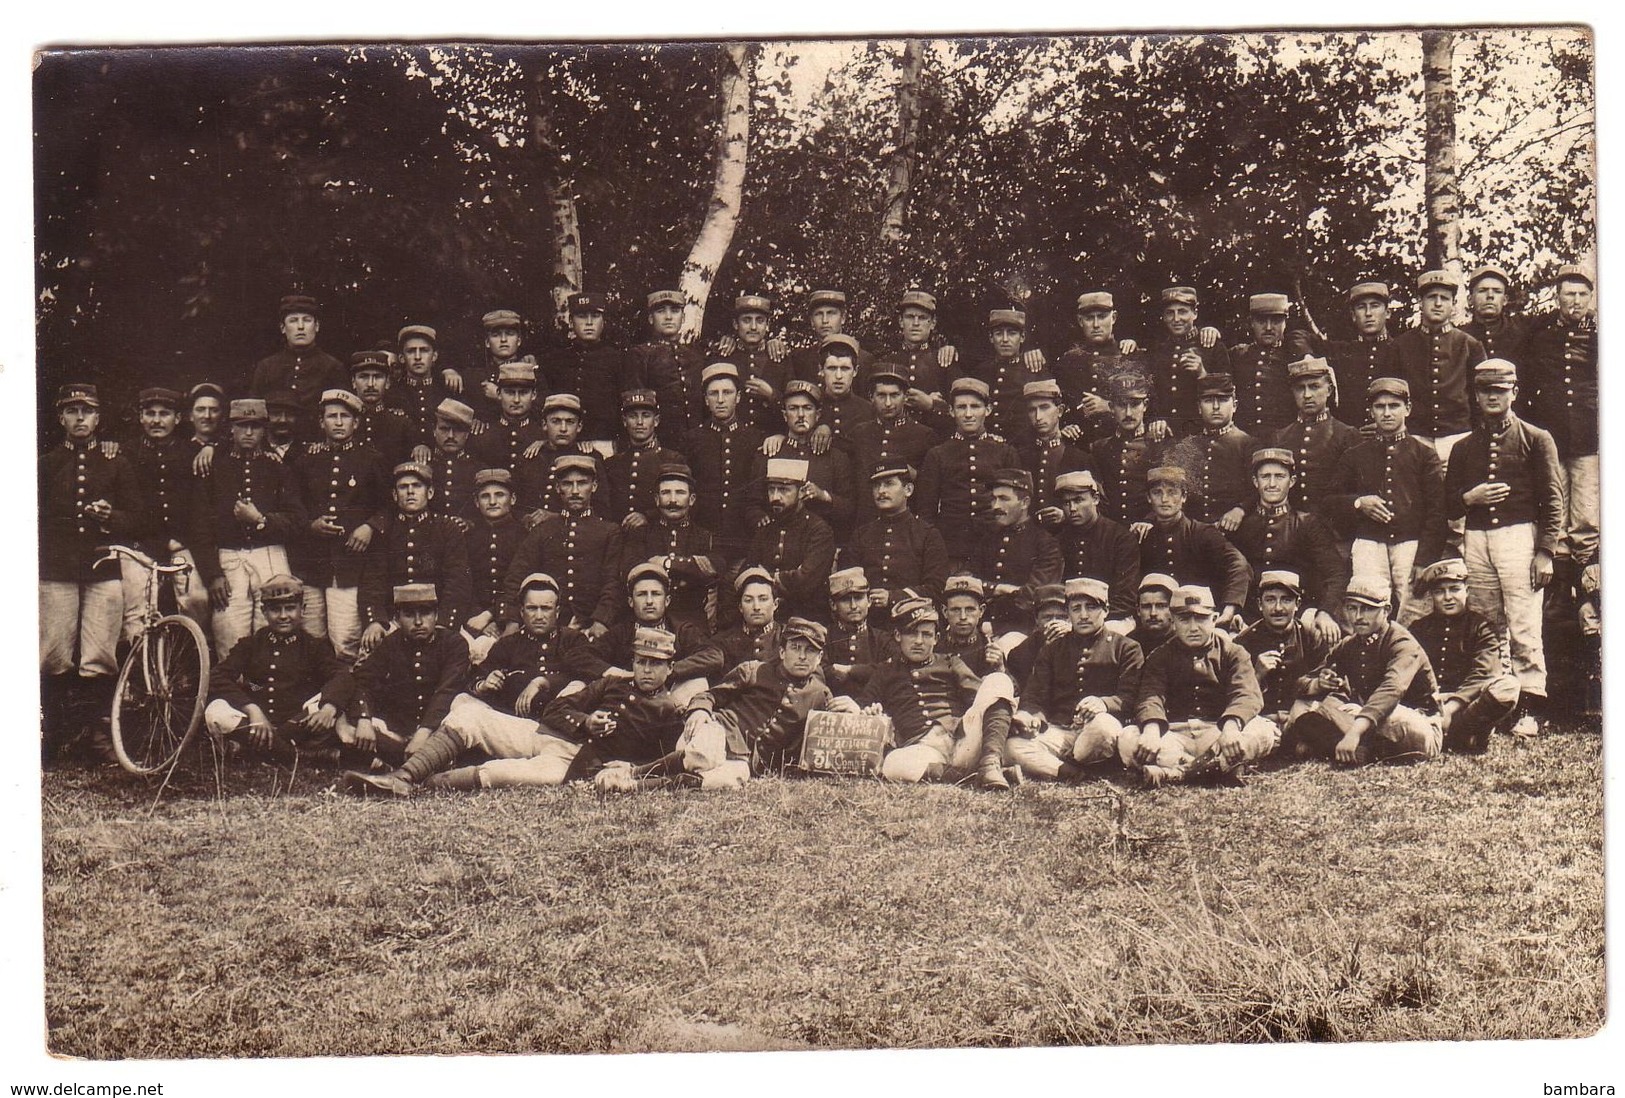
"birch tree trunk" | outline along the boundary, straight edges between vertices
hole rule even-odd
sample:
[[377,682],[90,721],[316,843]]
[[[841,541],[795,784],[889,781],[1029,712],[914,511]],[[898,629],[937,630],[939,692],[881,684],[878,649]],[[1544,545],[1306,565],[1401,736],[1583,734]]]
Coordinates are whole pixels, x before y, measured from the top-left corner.
[[909,202],[911,182],[916,160],[920,112],[919,84],[923,67],[924,45],[920,39],[907,39],[904,43],[899,82],[896,94],[899,112],[897,146],[893,156],[880,235],[882,243],[898,243],[904,236]]
[[685,341],[694,339],[702,329],[708,297],[718,271],[729,250],[741,214],[743,191],[746,175],[755,53],[747,43],[726,45],[720,64],[720,125],[715,148],[715,173],[705,217],[680,273],[679,286],[686,299],[681,336]]
[[547,71],[543,70],[535,74],[531,87],[530,110],[532,144],[541,166],[541,180],[547,196],[551,232],[552,276],[550,286],[554,324],[561,329],[567,325],[567,303],[570,295],[583,290],[584,266],[578,213],[572,188],[559,169],[562,160],[553,129]]
[[1452,66],[1454,37],[1451,31],[1426,31],[1422,33],[1425,122],[1425,195],[1427,214],[1427,231],[1425,245],[1425,263],[1428,269],[1445,269],[1459,279],[1461,274],[1460,243],[1460,207],[1456,152],[1455,99]]

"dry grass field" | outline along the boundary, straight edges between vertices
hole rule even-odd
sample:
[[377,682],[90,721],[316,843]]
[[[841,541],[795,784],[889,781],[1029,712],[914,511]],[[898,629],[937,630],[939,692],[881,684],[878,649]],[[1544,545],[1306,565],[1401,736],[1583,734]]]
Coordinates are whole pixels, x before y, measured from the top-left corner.
[[1430,765],[1342,772],[1321,764],[1284,765],[1253,775],[1242,788],[1023,787],[1012,796],[852,781],[767,779],[734,796],[674,792],[607,800],[584,788],[427,796],[407,802],[358,801],[333,793],[333,775],[242,767],[217,799],[212,780],[188,779],[153,805],[152,786],[103,771],[53,770],[43,784],[46,1009],[51,1052],[87,1058],[974,1046],[1569,1037],[1594,1033],[1605,1015],[1601,737],[1584,731]]

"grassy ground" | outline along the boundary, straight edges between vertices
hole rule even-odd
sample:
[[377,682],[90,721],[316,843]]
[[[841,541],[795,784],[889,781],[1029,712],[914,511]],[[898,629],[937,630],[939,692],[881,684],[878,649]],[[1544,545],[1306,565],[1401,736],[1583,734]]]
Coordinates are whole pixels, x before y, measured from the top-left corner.
[[1023,787],[1014,797],[848,781],[759,780],[741,795],[659,794],[607,800],[580,788],[423,797],[410,803],[356,801],[331,792],[332,776],[246,768],[230,775],[224,799],[199,780],[169,791],[153,809],[151,787],[101,771],[55,770],[44,783],[47,1016],[53,1053],[100,1058],[412,1053],[531,1052],[1558,1037],[1594,1032],[1605,1012],[1600,737],[1576,732],[1514,750],[1503,738],[1488,757],[1348,773],[1311,763],[1262,772],[1241,788],[1130,790],[1120,802],[1111,786]]

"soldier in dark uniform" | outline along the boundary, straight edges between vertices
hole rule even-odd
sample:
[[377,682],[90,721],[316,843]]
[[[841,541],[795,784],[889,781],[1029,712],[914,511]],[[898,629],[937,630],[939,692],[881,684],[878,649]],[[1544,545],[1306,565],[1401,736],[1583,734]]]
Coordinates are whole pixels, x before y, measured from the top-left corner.
[[342,389],[350,383],[344,365],[336,358],[317,348],[316,340],[320,327],[319,308],[314,298],[301,294],[289,294],[279,302],[279,330],[284,342],[283,348],[257,362],[253,367],[250,388],[251,395],[262,398],[277,390],[292,390],[307,413],[299,425],[299,437],[302,442],[318,437],[317,425],[322,394],[329,389]]
[[870,389],[873,418],[859,422],[844,434],[844,441],[854,475],[855,522],[860,525],[876,516],[871,495],[855,480],[883,461],[920,469],[927,452],[940,441],[934,429],[914,421],[905,410],[909,383],[889,365],[880,364],[870,374]]
[[767,508],[766,518],[753,530],[743,560],[746,566],[761,566],[773,574],[785,600],[787,613],[816,620],[827,615],[826,584],[834,562],[835,542],[829,526],[806,506],[802,492],[807,484],[808,462],[799,459],[773,458],[767,461],[764,480]]
[[1566,509],[1565,536],[1557,551],[1582,568],[1595,562],[1599,543],[1599,505],[1597,319],[1592,307],[1593,289],[1592,279],[1581,267],[1566,265],[1560,269],[1556,281],[1557,310],[1541,318],[1530,337],[1528,352],[1530,394],[1527,403],[1527,420],[1552,433],[1561,462]]
[[1512,279],[1496,265],[1484,265],[1475,270],[1467,276],[1468,304],[1472,319],[1459,330],[1481,343],[1486,357],[1505,359],[1521,366],[1528,365],[1527,350],[1532,327],[1525,318],[1507,313]]
[[[106,455],[97,440],[101,406],[95,384],[73,383],[60,388],[56,404],[64,437],[38,458],[39,535],[39,621],[41,692],[46,719],[47,746],[65,742],[71,709],[76,706],[95,720],[108,711],[115,680],[122,610],[119,569],[107,566],[97,571],[101,545],[131,537],[140,530],[142,499],[136,473],[126,457]],[[104,758],[110,754],[111,740],[98,731],[97,740]]]
[[534,414],[537,380],[535,364],[522,362],[501,364],[495,372],[499,413],[486,430],[469,438],[467,450],[478,467],[509,469],[513,475],[520,506],[525,509],[543,506],[549,498],[547,481],[548,465],[535,459],[546,436],[541,414]]
[[1276,433],[1271,445],[1293,452],[1295,480],[1291,500],[1294,510],[1318,511],[1323,501],[1332,492],[1347,451],[1360,441],[1360,432],[1332,416],[1328,410],[1332,383],[1331,369],[1325,359],[1309,357],[1289,365],[1288,373],[1298,414],[1296,419]]
[[1341,632],[1333,616],[1340,606],[1349,571],[1339,552],[1335,533],[1320,516],[1292,509],[1290,499],[1294,462],[1291,452],[1277,448],[1262,448],[1252,455],[1252,479],[1256,500],[1234,532],[1228,535],[1230,542],[1243,554],[1256,577],[1268,570],[1288,570],[1302,577],[1302,591],[1315,611],[1312,624],[1315,632],[1330,641],[1336,641]]
[[[769,346],[772,302],[766,296],[746,294],[736,298],[734,310],[734,340],[732,350],[714,361],[729,363],[737,368],[739,415],[742,420],[765,435],[776,429],[779,422],[778,399],[791,375],[789,364],[775,359]],[[702,374],[702,395],[706,383]]]
[[1054,368],[1066,407],[1064,422],[1079,428],[1081,444],[1087,445],[1111,432],[1114,428],[1107,397],[1111,389],[1111,381],[1121,370],[1123,356],[1114,330],[1117,316],[1112,293],[1104,291],[1091,291],[1079,295],[1076,305],[1079,336],[1073,346],[1060,356]]
[[275,390],[264,399],[268,415],[267,428],[263,448],[267,454],[280,462],[302,447],[296,438],[299,419],[305,412],[292,390]]
[[394,586],[391,591],[391,614],[395,627],[352,667],[351,705],[337,729],[340,740],[354,746],[368,763],[374,757],[395,765],[418,750],[447,715],[454,698],[467,687],[470,666],[468,645],[459,629],[440,620],[438,591],[433,584],[413,583]]
[[985,516],[994,472],[999,469],[1019,467],[1021,458],[1013,446],[986,433],[985,424],[989,412],[990,390],[985,381],[968,377],[956,379],[949,388],[956,428],[955,436],[928,451],[920,471],[915,505],[921,517],[941,529],[955,531],[956,539],[963,536],[971,521]]
[[1451,449],[1472,426],[1470,384],[1473,368],[1486,357],[1481,343],[1452,325],[1458,282],[1446,271],[1428,271],[1417,279],[1421,325],[1393,338],[1397,375],[1409,381],[1414,403],[1408,430],[1433,444],[1442,461],[1448,461]]
[[[1306,627],[1300,619],[1304,587],[1299,574],[1285,568],[1262,571],[1258,586],[1259,619],[1236,636],[1236,642],[1251,654],[1264,701],[1263,713],[1282,727],[1286,726],[1293,706],[1299,697],[1299,684],[1304,677],[1314,675],[1323,664],[1337,638]],[[1340,609],[1339,604],[1327,604],[1334,609]]]
[[1302,681],[1290,730],[1299,754],[1332,758],[1345,765],[1382,761],[1413,761],[1438,757],[1443,747],[1437,712],[1437,683],[1427,655],[1410,631],[1389,620],[1389,586],[1382,578],[1357,575],[1349,581],[1343,612],[1351,631],[1333,650],[1315,676]]
[[605,343],[606,305],[603,295],[577,292],[568,298],[569,342],[547,355],[541,371],[549,394],[569,393],[578,396],[582,406],[582,437],[589,442],[608,445],[617,437],[619,426],[616,411],[621,391],[628,388],[626,354],[622,349]]
[[[816,432],[820,427],[822,393],[813,382],[796,379],[786,383],[782,399],[785,433],[777,438],[779,444],[775,447],[770,440],[766,448],[779,458],[797,459],[808,463],[808,476],[802,491],[802,501],[809,511],[825,521],[841,540],[851,528],[854,512],[854,483],[849,457],[842,448],[826,446],[821,453],[814,441]],[[757,454],[752,461],[753,498],[747,508],[747,521],[754,527],[768,517],[766,501],[759,488],[765,480],[767,464],[774,459],[764,454]]]
[[1128,634],[1148,655],[1172,637],[1173,625],[1171,607],[1172,596],[1180,584],[1173,577],[1160,573],[1148,573],[1140,579],[1137,590],[1134,628]]
[[671,634],[674,640],[670,678],[673,684],[698,677],[720,675],[724,670],[722,649],[711,641],[708,631],[701,625],[691,622],[676,622],[669,618],[671,579],[659,560],[647,560],[630,568],[625,577],[626,600],[631,612],[591,644],[588,670],[593,677],[630,677],[635,655],[636,635],[647,629],[657,629]]
[[1242,520],[1252,492],[1249,478],[1251,453],[1259,445],[1253,437],[1235,426],[1236,390],[1233,379],[1228,374],[1210,373],[1197,380],[1199,431],[1164,447],[1160,462],[1185,467],[1191,482],[1191,515],[1200,521],[1216,524],[1226,533],[1234,531]]
[[268,755],[298,758],[299,747],[337,761],[338,717],[350,704],[353,684],[345,666],[339,662],[330,646],[301,628],[303,592],[300,582],[290,575],[268,576],[260,591],[268,623],[237,643],[225,658],[210,668],[209,700],[203,718],[210,733],[219,738],[245,736],[249,744]]
[[1005,653],[993,636],[991,623],[983,623],[988,600],[985,585],[979,577],[968,573],[957,573],[949,576],[943,586],[943,594],[940,600],[944,625],[938,644],[940,654],[959,657],[979,676],[1006,669]]
[[895,640],[890,632],[870,624],[871,609],[876,605],[871,598],[871,587],[862,567],[848,567],[832,572],[829,577],[829,592],[831,625],[823,659],[823,675],[833,690],[855,689],[867,682],[876,666],[899,655]]
[[648,513],[649,522],[623,530],[623,572],[642,561],[659,560],[670,580],[669,616],[673,622],[696,625],[709,631],[715,610],[718,577],[725,563],[717,551],[712,532],[694,523],[690,518],[695,488],[694,475],[686,464],[663,465],[656,478],[657,506]]
[[679,451],[663,446],[656,433],[662,422],[657,393],[647,389],[629,389],[621,395],[621,421],[626,442],[603,463],[606,479],[600,498],[603,516],[626,527],[639,525],[647,520],[646,515],[656,507],[656,481],[661,467],[684,462],[683,456]]
[[1397,620],[1406,625],[1426,611],[1418,594],[1411,591],[1416,574],[1443,555],[1448,534],[1443,495],[1444,468],[1432,446],[1408,433],[1405,426],[1410,409],[1410,385],[1402,378],[1375,378],[1368,387],[1368,402],[1376,434],[1350,449],[1340,463],[1329,493],[1322,501],[1323,514],[1354,536],[1349,558],[1354,572],[1388,578],[1394,592]]
[[557,459],[564,456],[589,458],[596,471],[595,514],[603,518],[602,493],[609,489],[606,465],[595,444],[579,440],[584,421],[582,400],[573,393],[551,393],[545,399],[541,408],[542,438],[525,451],[526,457],[522,465],[521,479],[536,478],[540,483],[529,489],[528,499],[536,502],[535,508],[528,502],[523,522],[532,527],[549,513],[547,509],[558,498]]
[[528,534],[513,555],[506,581],[509,605],[518,604],[523,578],[536,572],[556,576],[561,601],[559,615],[565,624],[582,631],[589,640],[597,640],[621,615],[619,566],[622,559],[620,526],[593,514],[592,503],[600,481],[596,455],[562,454],[555,457],[551,469],[556,499],[552,510]]
[[470,521],[464,540],[471,581],[469,616],[464,626],[473,663],[480,663],[506,625],[517,620],[516,609],[507,603],[505,585],[511,562],[526,532],[513,511],[515,499],[510,471],[503,469],[479,470],[474,477],[477,517]]
[[830,289],[818,289],[809,294],[807,305],[808,327],[814,339],[812,346],[792,352],[789,357],[790,375],[795,379],[818,383],[824,366],[824,356],[830,336],[839,336],[852,345],[854,358],[853,365],[857,373],[865,375],[873,357],[862,351],[855,339],[844,333],[847,310],[847,295],[842,291]]
[[625,384],[632,388],[652,390],[657,394],[660,418],[669,439],[682,439],[690,431],[704,422],[704,408],[700,393],[700,373],[705,361],[697,348],[680,340],[686,299],[680,290],[659,290],[647,295],[647,305],[650,339],[629,349],[626,354],[627,373]]
[[482,420],[492,423],[502,412],[499,390],[499,369],[509,364],[524,364],[532,367],[531,375],[534,379],[536,362],[534,356],[520,353],[523,335],[523,320],[517,312],[507,309],[496,309],[484,314],[482,321],[484,336],[483,359],[481,366],[462,371],[464,399],[474,407]]
[[1101,493],[1098,481],[1092,472],[1084,470],[1062,474],[1056,479],[1055,486],[1064,518],[1054,534],[1062,556],[1064,575],[1068,577],[1089,577],[1103,579],[1108,585],[1108,624],[1117,631],[1126,632],[1133,622],[1140,569],[1139,542],[1127,527],[1098,513]]
[[469,523],[477,511],[474,496],[477,486],[474,475],[482,468],[479,462],[467,449],[475,419],[472,408],[461,401],[447,397],[434,410],[431,453],[427,464],[431,471],[433,494],[430,512]]
[[1326,358],[1334,372],[1332,402],[1340,418],[1364,430],[1367,408],[1363,399],[1370,381],[1378,377],[1399,376],[1394,344],[1387,330],[1391,297],[1389,286],[1380,282],[1363,282],[1352,287],[1346,296],[1355,333],[1355,339],[1328,342],[1325,349]]
[[1234,420],[1241,430],[1251,435],[1265,437],[1289,423],[1296,416],[1287,381],[1287,365],[1308,351],[1302,333],[1293,333],[1295,355],[1288,351],[1287,324],[1290,301],[1286,294],[1260,293],[1249,297],[1249,322],[1252,338],[1251,343],[1235,345],[1229,351],[1237,397]]
[[1194,520],[1183,514],[1189,478],[1181,467],[1158,467],[1147,474],[1151,521],[1143,526],[1141,537],[1141,573],[1170,573],[1192,586],[1218,590],[1220,610],[1217,625],[1227,627],[1247,601],[1253,573],[1243,556],[1215,526]]
[[397,334],[398,358],[403,368],[398,384],[392,384],[387,397],[388,403],[404,412],[415,427],[418,442],[431,445],[436,411],[442,402],[459,396],[462,391],[462,377],[455,369],[439,367],[438,336],[435,329],[427,325],[410,324],[401,328]]
[[206,381],[193,386],[187,395],[187,421],[192,433],[190,444],[199,450],[213,447],[227,435],[224,426],[227,408],[227,399],[223,389],[218,385]]
[[290,465],[300,517],[309,522],[293,553],[294,565],[304,579],[303,628],[316,637],[326,636],[341,659],[349,663],[355,658],[362,631],[358,585],[372,538],[384,521],[390,495],[390,471],[377,451],[357,443],[353,436],[363,410],[359,398],[345,390],[329,390],[320,397],[325,441],[313,444]]
[[381,351],[362,351],[350,356],[351,389],[361,400],[363,410],[359,417],[355,437],[356,443],[376,450],[391,466],[411,458],[414,450],[422,441],[416,428],[406,413],[388,403],[387,396],[390,386],[390,366],[387,354]]
[[960,658],[936,650],[939,614],[927,598],[910,598],[892,607],[891,618],[899,657],[876,668],[857,700],[893,717],[897,745],[884,758],[879,776],[895,782],[956,781],[974,771],[979,787],[1004,791],[1020,781],[1020,773],[1004,771],[1002,760],[1015,701],[1015,683],[1000,669],[979,676]]
[[1147,355],[1155,388],[1150,415],[1150,419],[1165,421],[1174,434],[1185,434],[1198,421],[1196,380],[1206,373],[1231,374],[1228,351],[1220,342],[1205,346],[1197,326],[1198,295],[1193,288],[1180,286],[1163,289],[1161,296],[1162,329],[1151,342]]
[[1136,522],[1143,516],[1147,471],[1159,463],[1163,445],[1155,440],[1145,422],[1151,385],[1148,378],[1136,371],[1124,371],[1112,381],[1108,405],[1115,424],[1113,433],[1095,441],[1090,449],[1090,465],[1104,489],[1103,513],[1117,522]]
[[1074,577],[1066,581],[1066,601],[1071,627],[1066,634],[1045,646],[1021,691],[1021,702],[1005,752],[1029,777],[1073,781],[1082,776],[1084,765],[1115,758],[1126,763],[1137,736],[1124,730],[1123,717],[1131,715],[1144,656],[1137,642],[1105,628],[1109,593],[1104,580]]
[[769,659],[780,643],[780,627],[776,620],[780,602],[780,588],[771,573],[764,568],[753,566],[744,569],[735,577],[731,587],[740,623],[714,635],[713,640],[724,652],[724,671],[731,670],[743,662]]
[[[156,560],[196,564],[191,548],[193,499],[197,488],[192,466],[198,451],[177,434],[181,394],[171,389],[157,387],[141,390],[138,400],[142,438],[127,451],[142,501],[136,545]],[[141,629],[149,570],[123,556],[120,560],[123,602],[123,641],[131,642]],[[160,594],[163,600],[174,597],[176,609],[207,629],[209,613],[208,590],[199,573],[193,575],[182,589]]]
[[[1054,495],[1055,478],[1060,474],[1088,468],[1089,456],[1070,444],[1062,433],[1063,398],[1059,384],[1050,377],[1025,383],[1023,390],[1031,431],[1029,440],[1017,448],[1024,468],[1032,475],[1035,491],[1032,508],[1039,521],[1059,521],[1058,501]],[[1043,516],[1046,509],[1051,513],[1048,520]]]
[[[896,373],[902,384],[906,413],[911,421],[932,430],[936,441],[944,441],[954,429],[946,392],[952,379],[949,367],[957,356],[952,345],[934,343],[937,303],[934,294],[918,289],[910,289],[901,296],[898,320],[902,343],[899,349],[882,355],[871,368],[869,375],[871,390],[879,369],[885,368]],[[859,468],[868,468],[868,462],[860,459]]]
[[[1027,440],[1030,430],[1026,420],[1023,385],[1039,373],[1042,368],[1024,359],[1023,352],[1027,315],[1018,308],[992,309],[987,319],[988,338],[993,354],[969,365],[954,368],[959,379],[973,378],[983,383],[989,390],[988,429],[1009,443],[1020,444]],[[950,404],[954,398],[950,388]]]
[[1431,611],[1411,624],[1410,631],[1426,653],[1437,678],[1441,694],[1439,720],[1444,733],[1445,750],[1476,754],[1486,752],[1492,730],[1513,710],[1519,695],[1518,680],[1506,672],[1498,633],[1488,620],[1468,606],[1468,574],[1465,562],[1457,557],[1436,561],[1423,570],[1418,586],[1420,596],[1431,600]]
[[[629,643],[628,675],[597,680],[581,692],[553,700],[543,712],[543,722],[549,730],[584,742],[561,781],[591,777],[600,790],[628,792],[672,783],[663,776],[641,781],[634,773],[656,769],[654,765],[674,752],[682,730],[683,717],[680,699],[671,686],[681,680],[678,654],[680,647],[676,635],[662,628],[637,627]],[[488,763],[481,774],[493,769]]]
[[938,598],[951,568],[943,538],[936,528],[911,512],[908,505],[914,491],[914,470],[902,461],[881,459],[871,467],[869,475],[870,493],[876,515],[875,520],[859,528],[840,552],[842,566],[862,568],[871,585],[871,602],[884,611],[908,589],[931,599]]
[[819,349],[821,364],[815,379],[820,388],[821,423],[819,428],[835,443],[845,448],[852,431],[860,424],[875,417],[872,403],[856,392],[857,380],[868,372],[859,365],[867,361],[854,338],[840,334],[832,334],[825,337]]
[[378,532],[366,556],[360,583],[361,614],[366,622],[359,648],[365,654],[381,641],[393,617],[392,590],[406,584],[432,584],[439,593],[439,610],[451,630],[461,628],[472,611],[471,568],[462,527],[452,520],[429,512],[433,473],[420,463],[404,462],[392,469],[394,510]]
[[1016,683],[1025,683],[1043,650],[1048,644],[1071,631],[1064,585],[1058,583],[1042,585],[1035,589],[1033,625],[1026,638],[1010,651],[1006,659],[1006,669]]
[[1025,630],[1033,615],[1033,591],[1039,586],[1062,581],[1062,557],[1054,538],[1030,519],[1032,476],[1025,469],[999,469],[994,475],[990,505],[991,524],[977,527],[966,562],[966,570],[982,579],[990,595],[985,617],[1000,634]]
[[691,432],[680,448],[687,456],[696,481],[695,521],[715,535],[717,549],[725,560],[733,561],[742,556],[749,536],[746,512],[749,497],[745,489],[750,480],[753,458],[764,438],[761,431],[740,421],[740,369],[731,363],[722,362],[708,365],[702,373],[702,388],[708,415],[705,424]]

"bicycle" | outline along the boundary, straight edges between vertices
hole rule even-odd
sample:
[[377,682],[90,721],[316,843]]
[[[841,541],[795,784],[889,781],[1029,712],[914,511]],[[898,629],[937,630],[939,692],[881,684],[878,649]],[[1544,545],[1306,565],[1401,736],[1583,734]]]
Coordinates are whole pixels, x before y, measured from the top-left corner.
[[128,558],[148,570],[142,625],[120,667],[111,707],[111,738],[119,764],[130,773],[146,776],[173,769],[200,726],[206,702],[211,661],[209,646],[199,625],[184,615],[162,613],[159,606],[160,577],[169,577],[183,589],[192,566],[185,563],[160,563],[139,550],[121,545],[109,545],[97,565]]

